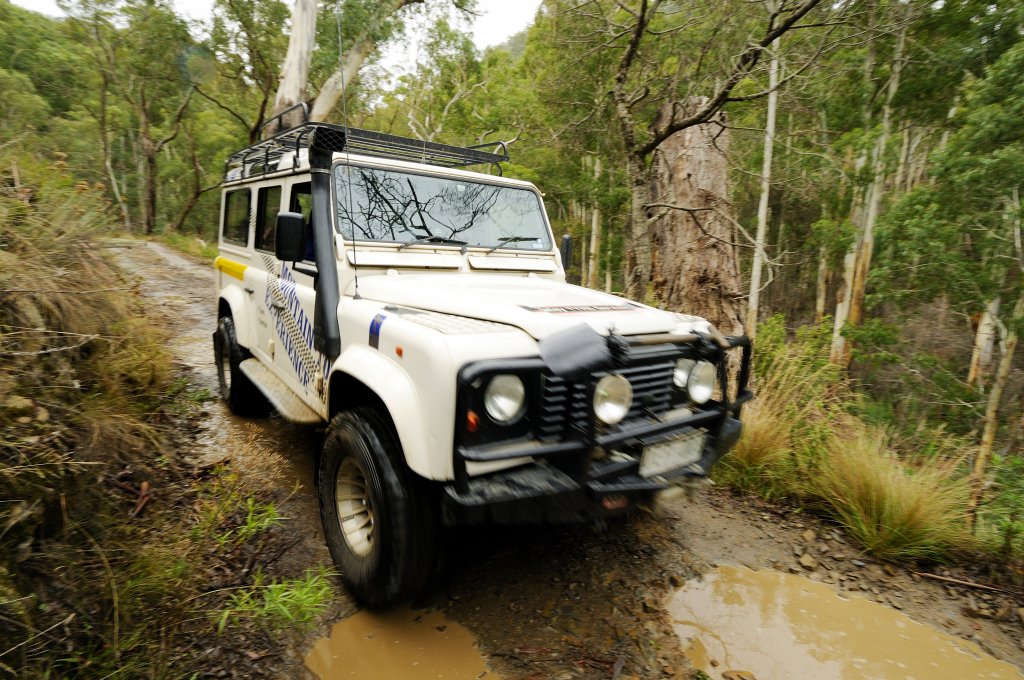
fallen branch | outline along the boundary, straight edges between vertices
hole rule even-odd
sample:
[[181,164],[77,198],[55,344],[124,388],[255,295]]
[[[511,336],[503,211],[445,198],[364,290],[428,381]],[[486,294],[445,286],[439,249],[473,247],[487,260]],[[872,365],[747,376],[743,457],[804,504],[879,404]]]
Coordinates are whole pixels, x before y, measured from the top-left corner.
[[995,592],[1016,595],[1017,593],[1007,590],[984,584],[952,578],[924,572],[911,572],[915,575],[934,580],[946,583],[968,587]]

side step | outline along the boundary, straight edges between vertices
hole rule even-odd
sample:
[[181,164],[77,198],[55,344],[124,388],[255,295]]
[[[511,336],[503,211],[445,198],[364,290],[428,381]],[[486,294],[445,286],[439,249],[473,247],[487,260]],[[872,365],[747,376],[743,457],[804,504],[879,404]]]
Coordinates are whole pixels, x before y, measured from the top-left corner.
[[274,408],[288,421],[301,424],[315,424],[323,422],[323,418],[302,401],[275,375],[262,363],[257,359],[252,358],[242,361],[239,365],[242,371],[261,391]]

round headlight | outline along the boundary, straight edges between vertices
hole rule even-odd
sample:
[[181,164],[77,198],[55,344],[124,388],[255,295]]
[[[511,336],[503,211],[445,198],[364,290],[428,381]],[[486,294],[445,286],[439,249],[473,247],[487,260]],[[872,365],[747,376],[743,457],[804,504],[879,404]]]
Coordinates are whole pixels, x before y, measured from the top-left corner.
[[676,388],[681,389],[686,389],[689,374],[696,362],[692,359],[679,359],[676,364],[673,374],[673,381]]
[[691,401],[697,404],[704,404],[710,399],[714,391],[717,375],[716,367],[711,363],[704,361],[697,361],[690,370],[687,382],[687,392]]
[[484,403],[487,414],[497,423],[508,423],[519,417],[524,410],[525,398],[525,390],[522,380],[517,376],[509,374],[500,374],[491,379],[485,391],[484,398]]
[[627,415],[632,404],[633,394],[631,385],[626,378],[618,374],[608,374],[601,378],[595,387],[593,401],[594,412],[597,419],[606,425],[612,426],[618,424]]

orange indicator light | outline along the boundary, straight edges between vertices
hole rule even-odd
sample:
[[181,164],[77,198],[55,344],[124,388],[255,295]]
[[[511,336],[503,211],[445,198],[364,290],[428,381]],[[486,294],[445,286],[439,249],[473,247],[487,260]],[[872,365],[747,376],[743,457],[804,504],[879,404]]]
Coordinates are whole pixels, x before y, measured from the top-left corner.
[[466,416],[466,427],[468,432],[473,433],[477,432],[479,425],[479,417],[477,413],[471,410],[468,410]]
[[395,351],[396,355],[400,358],[402,358],[404,354],[404,352],[403,347],[400,346],[396,346]]

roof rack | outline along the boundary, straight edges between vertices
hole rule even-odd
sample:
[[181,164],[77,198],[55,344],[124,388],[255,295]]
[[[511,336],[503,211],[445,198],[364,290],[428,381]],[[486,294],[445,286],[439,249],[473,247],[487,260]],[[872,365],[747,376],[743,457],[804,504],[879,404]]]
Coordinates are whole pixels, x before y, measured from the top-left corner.
[[[309,121],[307,104],[300,103],[285,110],[273,117],[261,127],[261,133],[282,128],[285,120],[301,112],[302,122],[295,126],[276,133],[229,156],[225,163],[225,178],[229,182],[278,171],[278,162],[285,154],[292,153],[292,168],[298,168],[299,150],[308,149],[314,136],[319,138],[318,144],[322,146],[327,143],[331,152],[344,151],[369,156],[421,163],[445,167],[463,167],[481,164],[494,164],[501,175],[501,163],[509,160],[505,142],[488,143],[465,147],[453,146],[349,127]],[[495,151],[483,151],[491,147]]]

